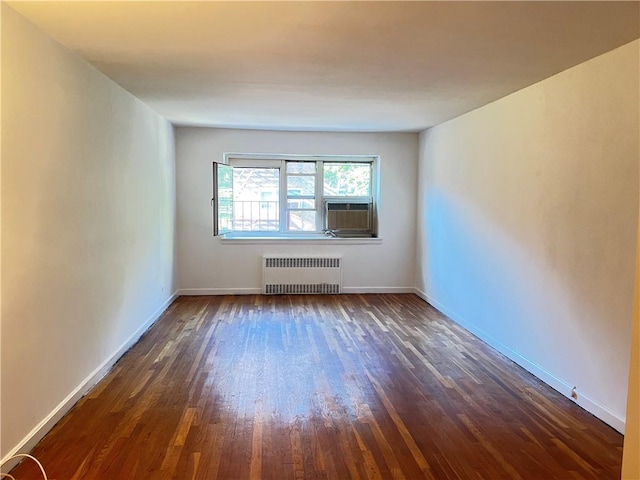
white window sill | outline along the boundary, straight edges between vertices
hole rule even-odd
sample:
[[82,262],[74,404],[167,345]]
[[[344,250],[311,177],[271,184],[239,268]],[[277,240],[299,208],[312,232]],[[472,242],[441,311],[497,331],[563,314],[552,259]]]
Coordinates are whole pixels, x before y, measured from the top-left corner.
[[363,245],[382,244],[382,238],[356,237],[351,237],[347,238],[341,237],[330,237],[320,234],[313,235],[267,236],[262,236],[235,234],[227,234],[220,237],[220,242],[224,244],[299,244],[329,244],[352,245]]

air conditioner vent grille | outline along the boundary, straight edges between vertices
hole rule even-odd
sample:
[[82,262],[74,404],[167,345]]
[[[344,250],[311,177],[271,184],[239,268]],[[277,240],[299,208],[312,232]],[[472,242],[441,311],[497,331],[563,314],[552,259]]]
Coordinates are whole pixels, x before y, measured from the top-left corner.
[[370,208],[370,204],[366,203],[334,203],[332,202],[327,204],[327,211],[366,211],[368,212]]
[[354,203],[327,201],[326,206],[326,213],[325,228],[339,234],[354,233],[359,233],[372,234],[373,216],[373,205],[370,203]]

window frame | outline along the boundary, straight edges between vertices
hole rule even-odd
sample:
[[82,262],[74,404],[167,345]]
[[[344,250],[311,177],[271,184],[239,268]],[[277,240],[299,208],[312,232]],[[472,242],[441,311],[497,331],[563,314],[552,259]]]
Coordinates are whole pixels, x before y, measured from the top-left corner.
[[[341,201],[355,203],[371,203],[372,231],[366,238],[378,238],[379,176],[380,160],[379,155],[301,155],[225,153],[221,164],[235,167],[266,168],[278,168],[280,177],[279,198],[279,229],[270,231],[253,231],[231,230],[224,232],[214,232],[214,236],[222,236],[226,238],[303,238],[326,238],[324,229],[326,224],[327,202]],[[355,163],[368,164],[370,168],[370,196],[324,195],[324,167],[325,163]],[[315,170],[314,209],[306,208],[290,208],[288,202],[291,198],[287,184],[288,176],[311,176],[307,174],[287,173],[287,162],[315,162]],[[316,231],[297,231],[289,229],[289,215],[290,211],[315,211]],[[217,214],[215,198],[216,185],[214,182],[214,197],[212,201],[215,226]],[[310,195],[299,197],[304,200],[312,199]],[[216,166],[214,161],[214,172]]]

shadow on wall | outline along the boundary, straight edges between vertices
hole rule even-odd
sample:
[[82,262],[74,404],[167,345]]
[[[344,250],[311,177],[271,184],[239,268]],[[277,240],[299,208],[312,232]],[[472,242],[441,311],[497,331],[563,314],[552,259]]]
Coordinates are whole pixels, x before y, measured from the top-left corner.
[[[42,134],[38,142],[27,143],[19,136],[3,140],[3,153],[11,152],[3,166],[3,191],[3,290],[2,341],[3,385],[2,398],[2,455],[17,445],[96,369],[113,355],[175,291],[175,194],[172,126],[126,94],[106,88],[102,100],[91,99],[88,89],[78,88],[78,98],[73,107],[61,105],[63,97],[51,99],[51,110],[74,117],[93,119],[72,130],[63,122],[34,126]],[[37,158],[36,169],[27,158]]]

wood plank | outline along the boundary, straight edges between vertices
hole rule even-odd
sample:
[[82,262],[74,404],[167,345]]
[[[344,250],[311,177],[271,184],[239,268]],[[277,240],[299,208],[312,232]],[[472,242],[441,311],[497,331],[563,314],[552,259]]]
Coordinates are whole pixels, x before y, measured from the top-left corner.
[[[104,379],[66,415],[32,453],[41,460],[51,479],[230,479],[316,480],[349,479],[561,479],[573,478],[616,479],[621,475],[622,436],[474,337],[414,295],[238,296],[180,297]],[[40,479],[38,468],[26,461],[11,472],[18,480]]]

